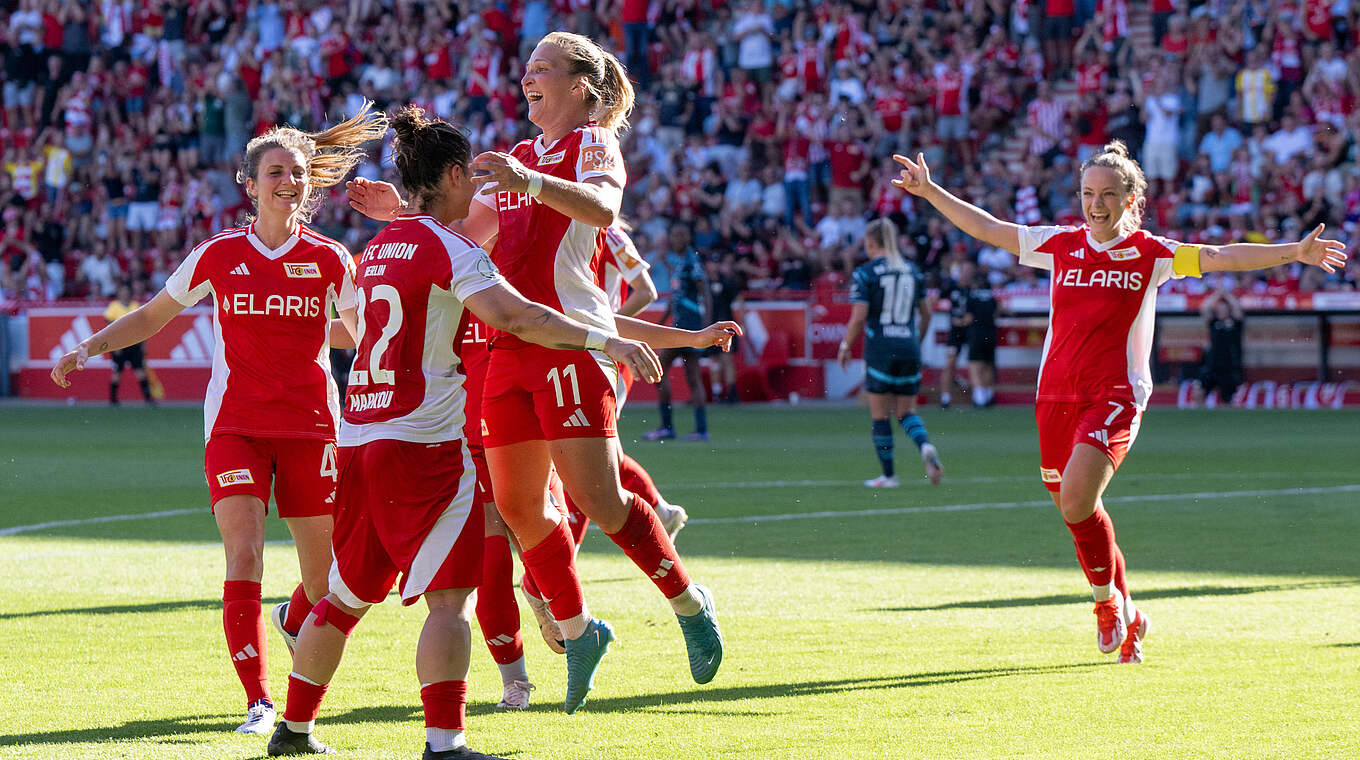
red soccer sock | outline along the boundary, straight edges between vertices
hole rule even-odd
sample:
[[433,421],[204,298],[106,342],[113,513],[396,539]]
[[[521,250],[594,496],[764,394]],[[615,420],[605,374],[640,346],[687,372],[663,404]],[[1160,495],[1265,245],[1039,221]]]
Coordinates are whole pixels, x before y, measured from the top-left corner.
[[579,548],[583,541],[590,522],[588,517],[576,506],[569,495],[564,495],[566,510],[566,518],[574,545]]
[[286,631],[295,635],[299,632],[314,604],[307,596],[303,585],[299,583],[293,592],[290,600],[287,614],[283,626]]
[[537,599],[543,599],[543,595],[539,590],[527,565],[521,578],[521,588],[527,594]]
[[554,618],[559,621],[572,619],[582,614],[584,607],[583,593],[574,560],[574,546],[564,520],[559,522],[552,532],[536,546],[523,552],[521,557],[527,570],[532,574],[542,598],[547,599]]
[[1121,595],[1127,598],[1129,596],[1128,587],[1126,576],[1126,564],[1124,556],[1116,543],[1114,550],[1114,571],[1113,582],[1116,588]]
[[524,656],[520,628],[519,608],[514,595],[513,580],[513,562],[509,540],[505,536],[495,535],[484,538],[482,583],[478,586],[475,612],[480,627],[493,659],[500,665],[512,663]]
[[1093,515],[1078,523],[1065,523],[1073,535],[1078,560],[1091,586],[1103,586],[1110,585],[1115,573],[1115,558],[1116,546],[1113,525],[1103,507],[1098,506]]
[[321,704],[328,688],[328,684],[319,685],[302,679],[294,673],[289,675],[289,685],[284,713],[284,720],[299,723],[307,723],[316,719]]
[[648,472],[635,460],[627,454],[623,454],[620,469],[620,477],[622,486],[628,491],[642,498],[649,507],[654,507],[663,501],[658,489]]
[[648,575],[668,600],[684,592],[690,585],[690,579],[670,539],[655,513],[639,496],[634,495],[630,505],[630,511],[625,523],[619,531],[609,536],[639,568]]
[[465,730],[465,717],[467,694],[467,682],[465,680],[436,682],[421,687],[421,697],[424,709],[425,727],[461,731]]
[[245,690],[248,704],[270,697],[267,681],[267,673],[264,620],[261,602],[261,583],[228,579],[224,584],[223,597],[223,627],[231,658],[241,684]]

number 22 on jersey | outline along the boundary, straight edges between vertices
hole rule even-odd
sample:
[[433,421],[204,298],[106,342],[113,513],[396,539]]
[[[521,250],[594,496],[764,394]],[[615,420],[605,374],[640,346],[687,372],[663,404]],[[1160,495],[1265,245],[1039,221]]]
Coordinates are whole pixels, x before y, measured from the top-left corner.
[[350,373],[350,382],[357,385],[380,384],[395,385],[396,379],[394,370],[382,368],[383,359],[394,336],[400,331],[403,320],[403,311],[399,292],[390,284],[378,284],[369,289],[361,288],[356,290],[358,324],[356,341],[362,352],[368,327],[366,315],[371,304],[381,301],[388,305],[388,318],[381,328],[379,336],[367,354],[367,368],[361,369],[356,366]]

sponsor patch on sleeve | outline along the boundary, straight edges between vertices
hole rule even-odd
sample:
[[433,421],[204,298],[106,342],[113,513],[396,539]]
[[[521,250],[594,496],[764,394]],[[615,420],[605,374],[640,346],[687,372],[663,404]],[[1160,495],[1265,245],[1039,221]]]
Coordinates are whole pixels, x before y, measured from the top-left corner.
[[608,172],[615,169],[615,158],[605,146],[592,145],[581,148],[581,164],[583,172]]
[[308,262],[304,263],[284,263],[285,275],[290,278],[321,278],[321,273],[319,267],[315,262]]
[[1060,472],[1054,468],[1041,468],[1041,477],[1043,482],[1048,483],[1052,483],[1061,482],[1062,477]]
[[254,484],[253,477],[249,469],[242,468],[223,472],[215,475],[220,487],[226,487],[234,485],[249,484]]

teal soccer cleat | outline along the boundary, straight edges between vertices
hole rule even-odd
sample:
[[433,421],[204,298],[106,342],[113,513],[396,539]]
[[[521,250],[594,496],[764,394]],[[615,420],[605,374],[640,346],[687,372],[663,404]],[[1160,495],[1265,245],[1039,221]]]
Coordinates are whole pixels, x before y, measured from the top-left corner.
[[592,619],[584,634],[579,638],[566,640],[565,644],[568,675],[567,695],[564,701],[564,708],[567,714],[573,714],[585,701],[587,695],[593,687],[593,680],[601,660],[606,653],[609,645],[615,638],[613,631],[607,622],[597,619]]
[[723,654],[723,639],[717,622],[716,609],[712,594],[706,587],[696,584],[694,588],[702,598],[703,605],[700,612],[691,616],[677,616],[687,647],[692,676],[696,683],[705,684],[712,680],[719,668]]

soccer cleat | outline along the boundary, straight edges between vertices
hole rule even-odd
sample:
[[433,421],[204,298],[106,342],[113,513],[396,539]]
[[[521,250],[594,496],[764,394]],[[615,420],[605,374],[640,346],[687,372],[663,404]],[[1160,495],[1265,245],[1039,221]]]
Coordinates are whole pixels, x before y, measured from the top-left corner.
[[615,638],[613,631],[607,622],[592,618],[583,635],[579,638],[566,640],[565,644],[568,675],[567,693],[563,703],[566,714],[573,714],[585,701],[587,695],[594,685],[593,680],[601,660],[606,653],[609,645]]
[[694,588],[702,600],[701,612],[691,616],[677,616],[687,648],[691,673],[696,683],[705,684],[712,680],[717,672],[723,658],[723,639],[718,625],[715,605],[711,592],[704,586],[695,584]]
[[541,635],[548,647],[556,653],[561,654],[565,653],[564,638],[561,632],[560,627],[552,615],[548,602],[532,595],[521,586],[521,591],[534,614],[538,623]]
[[666,532],[674,544],[679,531],[684,528],[688,518],[687,512],[683,507],[672,504],[659,503],[654,508]]
[[692,433],[688,434],[683,437],[683,440],[690,442],[708,442],[710,439],[709,433],[705,431],[701,432],[696,431]]
[[291,654],[295,651],[298,636],[287,631],[284,626],[284,622],[287,618],[290,602],[283,602],[274,606],[271,610],[270,615],[270,619],[277,631],[279,632]]
[[334,750],[318,741],[311,732],[303,733],[293,731],[289,729],[286,723],[280,723],[275,730],[268,744],[267,751],[268,756],[282,756],[334,754]]
[[676,434],[673,428],[666,427],[662,427],[655,430],[647,432],[644,436],[645,440],[649,441],[672,440],[676,438]]
[[245,722],[236,729],[237,733],[250,734],[267,734],[273,728],[276,717],[276,712],[274,707],[268,700],[260,699],[249,705]]
[[1127,627],[1123,619],[1118,595],[1106,600],[1095,604],[1094,613],[1097,617],[1097,645],[1100,652],[1105,653],[1111,653],[1120,648],[1126,634]]
[[894,476],[889,476],[881,475],[872,479],[864,481],[865,486],[871,488],[896,488],[900,486],[899,480]]
[[932,485],[937,485],[941,482],[943,475],[943,468],[941,464],[937,450],[933,444],[927,443],[920,448],[922,460],[925,467],[926,477]]
[[532,683],[522,680],[515,680],[505,686],[503,697],[496,707],[502,709],[526,710],[529,706],[530,700],[530,692],[536,688]]
[[1121,664],[1139,664],[1143,663],[1142,652],[1142,641],[1147,635],[1150,630],[1150,619],[1141,610],[1136,613],[1134,624],[1130,626],[1122,644],[1117,662]]
[[421,760],[507,760],[504,758],[480,753],[463,746],[448,750],[434,751],[427,741]]

